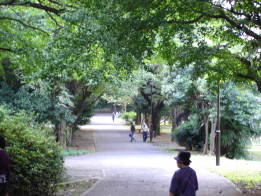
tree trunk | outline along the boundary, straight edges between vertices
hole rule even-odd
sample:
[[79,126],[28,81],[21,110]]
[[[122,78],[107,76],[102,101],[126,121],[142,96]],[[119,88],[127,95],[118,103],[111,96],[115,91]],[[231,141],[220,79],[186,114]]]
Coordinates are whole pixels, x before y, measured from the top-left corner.
[[217,119],[215,116],[211,121],[211,126],[210,141],[210,148],[209,153],[213,155],[215,154],[215,133],[216,129]]
[[160,135],[160,128],[161,112],[162,108],[163,110],[164,104],[162,100],[161,102],[157,103],[155,107],[153,107],[152,117],[151,121],[150,134],[150,142],[152,142],[152,138],[158,136],[156,135]]
[[205,134],[205,141],[203,149],[203,154],[207,154],[208,152],[208,147],[209,141],[208,143],[209,139],[208,129],[209,125],[208,127],[209,123],[209,115],[207,114],[205,115],[204,116],[204,120]]
[[172,107],[171,112],[171,122],[172,126],[171,131],[171,141],[174,141],[173,134],[174,130],[177,128],[176,119],[176,109],[177,111],[176,107]]
[[58,122],[60,123],[55,124],[55,128],[56,142],[58,142],[64,147],[66,147],[67,144],[66,139],[66,123],[64,122]]
[[154,137],[157,137],[155,136],[160,135],[160,126],[161,116],[160,111],[155,111],[154,115],[153,119],[154,118],[153,128],[154,132]]
[[142,115],[139,111],[139,113],[137,113],[137,116],[135,122],[136,126],[138,124],[141,124],[142,119]]

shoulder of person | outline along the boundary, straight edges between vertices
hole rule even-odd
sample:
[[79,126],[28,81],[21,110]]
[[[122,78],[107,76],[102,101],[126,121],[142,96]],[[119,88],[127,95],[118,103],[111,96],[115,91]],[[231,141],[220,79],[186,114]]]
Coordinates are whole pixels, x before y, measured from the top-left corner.
[[10,161],[10,157],[8,153],[3,149],[0,149],[0,157],[2,157],[2,159],[5,159]]

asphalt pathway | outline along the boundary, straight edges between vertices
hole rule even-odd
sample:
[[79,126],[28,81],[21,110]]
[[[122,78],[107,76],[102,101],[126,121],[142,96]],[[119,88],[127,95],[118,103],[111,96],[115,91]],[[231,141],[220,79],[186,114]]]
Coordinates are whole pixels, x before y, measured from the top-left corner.
[[[140,137],[136,135],[136,142],[130,142],[128,135],[129,130],[122,126],[121,122],[117,120],[112,124],[111,114],[100,114],[93,117],[90,125],[82,129],[93,135],[96,153],[82,156],[66,158],[65,162],[65,166],[71,174],[80,177],[88,176],[99,179],[96,184],[81,196],[167,196],[170,182],[172,176],[177,167],[175,161],[172,156],[149,143],[143,143]],[[193,156],[191,167],[195,169],[198,175],[199,189],[196,196],[241,196],[240,192],[235,187],[232,183],[223,177],[211,173],[197,166],[193,167]]]

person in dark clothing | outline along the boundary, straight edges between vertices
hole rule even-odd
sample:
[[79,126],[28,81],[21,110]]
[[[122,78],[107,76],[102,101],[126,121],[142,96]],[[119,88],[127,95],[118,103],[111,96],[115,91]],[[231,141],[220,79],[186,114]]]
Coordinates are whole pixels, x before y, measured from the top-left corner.
[[6,145],[4,137],[0,135],[0,196],[8,196],[7,185],[8,187],[9,178],[9,174],[11,163],[10,158],[7,152],[4,150]]
[[112,119],[114,123],[114,121],[116,116],[116,112],[113,112],[112,115]]
[[131,128],[131,132],[129,136],[131,137],[131,141],[130,139],[131,143],[133,141],[135,141],[134,135],[136,130],[135,127],[134,123],[132,121]]
[[190,152],[185,151],[181,151],[175,159],[177,161],[177,165],[180,169],[175,172],[172,178],[169,191],[169,196],[196,196],[196,192],[198,189],[198,184],[196,172],[191,168],[189,166],[190,162],[191,164],[190,157],[191,156]]

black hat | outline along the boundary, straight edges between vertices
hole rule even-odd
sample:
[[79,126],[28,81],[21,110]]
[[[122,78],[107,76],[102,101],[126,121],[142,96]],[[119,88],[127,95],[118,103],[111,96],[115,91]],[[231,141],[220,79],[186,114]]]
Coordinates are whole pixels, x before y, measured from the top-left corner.
[[190,158],[191,155],[190,152],[186,151],[183,151],[179,152],[179,153],[177,157],[175,157],[173,158],[179,162],[181,162],[187,165],[190,163],[191,163]]

